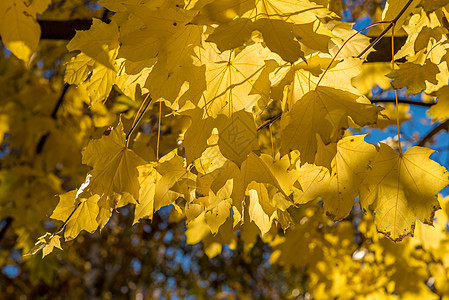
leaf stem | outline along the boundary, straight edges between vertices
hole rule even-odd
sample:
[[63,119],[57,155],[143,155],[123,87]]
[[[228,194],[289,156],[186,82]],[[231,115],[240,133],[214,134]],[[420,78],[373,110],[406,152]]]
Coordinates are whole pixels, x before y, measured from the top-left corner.
[[[380,21],[382,22],[377,22],[369,25],[363,28],[355,33],[350,37],[346,40],[337,52],[317,82],[316,87],[318,87],[320,83],[324,76],[330,68],[344,47],[350,40],[363,31],[369,28],[376,26],[380,24],[387,23],[391,23],[388,21]],[[356,57],[359,58],[363,55],[364,52],[363,52]],[[363,51],[368,51],[370,47],[369,47]],[[372,48],[371,44],[370,45]]]
[[[134,120],[133,125],[126,137],[126,148],[128,148],[129,143],[129,139],[135,129],[141,120],[142,118],[149,106],[152,102],[152,98],[149,95],[151,94],[148,94],[142,103],[143,104],[149,97],[149,99],[145,107],[137,119]],[[140,107],[138,112],[142,109]]]
[[[426,107],[430,107],[436,104],[436,102],[427,103],[423,102],[421,102],[405,99],[398,99],[397,102],[400,104],[408,104],[413,105]],[[396,103],[396,100],[397,99],[375,99],[371,100],[371,103]]]
[[158,125],[157,143],[156,156],[156,161],[159,161],[159,155],[160,139],[161,127],[162,109],[162,102],[159,102],[159,108]]
[[[399,104],[397,92],[397,89],[393,87],[394,89],[396,108],[396,116],[397,120],[396,121],[398,136],[398,146],[400,155],[402,156],[401,136],[400,130],[399,111]],[[393,71],[394,69],[394,32],[396,23],[394,23],[392,27],[391,46],[391,54],[392,56],[391,61],[391,66]]]

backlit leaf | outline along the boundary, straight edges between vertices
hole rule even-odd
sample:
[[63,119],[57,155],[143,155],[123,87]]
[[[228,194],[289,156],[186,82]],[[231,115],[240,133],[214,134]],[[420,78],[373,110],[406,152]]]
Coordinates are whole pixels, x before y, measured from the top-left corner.
[[409,92],[416,95],[421,92],[426,88],[425,81],[435,84],[439,83],[437,82],[436,76],[440,71],[437,65],[436,65],[429,60],[427,60],[424,65],[417,64],[408,62],[400,65],[399,70],[394,70],[387,74],[388,77],[394,79],[391,83],[394,89],[400,89],[406,87]]
[[111,196],[113,192],[119,193],[126,192],[130,193],[135,199],[139,199],[139,184],[137,166],[145,164],[145,161],[138,156],[130,149],[126,147],[125,135],[121,121],[116,128],[107,136],[104,136],[97,140],[92,140],[82,152],[83,158],[83,163],[88,165],[93,168],[91,172],[92,176],[90,188],[93,192],[97,192],[102,195]]
[[306,94],[298,101],[294,105],[288,115],[289,118],[287,126],[283,129],[281,139],[281,147],[282,153],[286,153],[291,150],[299,150],[301,154],[301,163],[308,162],[313,163],[317,149],[317,145],[316,134],[319,134],[324,143],[334,142],[341,138],[343,132],[348,126],[348,117],[351,117],[355,123],[362,126],[376,122],[379,109],[370,104],[358,102],[358,96],[348,92],[328,87],[319,86],[316,90],[311,91]]
[[449,184],[449,176],[446,169],[428,158],[434,151],[428,148],[412,147],[401,155],[388,146],[382,143],[378,152],[372,164],[372,169],[364,182],[366,186],[361,190],[360,199],[361,206],[366,210],[373,210],[377,229],[394,241],[398,241],[409,235],[413,235],[416,219],[427,224],[432,224],[435,211],[440,208],[438,201],[438,192]]

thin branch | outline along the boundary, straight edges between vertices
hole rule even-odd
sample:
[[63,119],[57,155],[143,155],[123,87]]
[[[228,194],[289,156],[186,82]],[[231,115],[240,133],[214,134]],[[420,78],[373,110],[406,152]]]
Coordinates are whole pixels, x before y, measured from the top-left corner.
[[409,0],[407,3],[395,18],[391,22],[380,35],[367,46],[357,57],[357,58],[361,58],[366,52],[379,42],[392,27],[396,24],[400,17],[404,14],[408,7],[412,4],[413,0]]
[[161,127],[162,109],[162,102],[159,102],[159,108],[158,125],[157,143],[156,156],[156,160],[159,161],[159,151],[160,143]]
[[417,145],[420,146],[424,146],[436,135],[440,132],[444,130],[449,131],[449,120],[446,120],[446,121],[440,124],[431,130]]
[[60,40],[68,40],[72,39],[76,32],[76,30],[87,30],[91,27],[92,23],[92,19],[77,19],[73,20],[56,21],[50,20],[37,20],[41,28],[41,39]]
[[11,217],[7,217],[1,220],[5,222],[3,223],[5,223],[0,232],[0,240],[2,239],[5,234],[7,230],[10,226],[13,220],[13,218]]
[[[136,127],[138,122],[140,122],[140,118],[144,115],[142,113],[140,116],[140,113],[142,109],[143,106],[150,95],[150,93],[149,92],[142,102],[136,114],[132,124],[132,128],[126,137],[126,146],[128,149],[129,142],[129,138],[132,133],[132,132]],[[151,101],[151,98],[144,110],[144,114],[148,106]]]
[[361,29],[355,33],[345,41],[337,52],[334,56],[331,61],[328,65],[319,79],[316,85],[316,87],[318,87],[321,81],[327,72],[338,56],[339,54],[350,40],[359,34],[363,31],[367,29],[378,25],[384,23],[389,23],[387,22],[377,22],[372,24],[371,24]]
[[56,117],[58,110],[62,104],[65,96],[70,85],[66,83],[65,82],[63,90],[56,104],[56,105],[53,110],[51,116],[51,118],[56,120]]
[[282,114],[282,112],[279,113],[273,117],[265,121],[265,122],[258,126],[257,131],[261,131],[260,130],[269,126],[277,120],[281,118]]
[[[60,96],[50,116],[52,119],[56,120],[57,118],[57,113],[62,104],[67,91],[70,85],[68,84],[64,84],[64,87]],[[47,140],[50,133],[48,132],[42,136],[39,141],[36,147],[36,153],[39,154],[41,153],[45,144],[46,140]]]
[[[403,99],[398,99],[399,104],[408,104],[413,105],[426,107],[430,107],[436,104],[436,102],[430,103],[420,102],[411,100]],[[397,101],[394,99],[375,99],[370,101],[373,103],[394,103]]]
[[147,96],[145,99],[145,101],[148,97],[149,99],[145,107],[140,115],[137,120],[138,121],[135,121],[131,129],[127,135],[126,138],[126,145],[128,145],[128,141],[133,132],[137,126],[140,122],[143,116],[146,112],[147,109],[152,102],[152,100],[151,96]]

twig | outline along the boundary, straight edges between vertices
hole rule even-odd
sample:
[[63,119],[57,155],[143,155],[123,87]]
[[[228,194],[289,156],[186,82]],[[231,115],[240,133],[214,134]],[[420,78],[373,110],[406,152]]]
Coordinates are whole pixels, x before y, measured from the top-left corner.
[[260,130],[269,126],[277,120],[281,118],[282,114],[282,112],[279,113],[275,116],[265,121],[265,122],[258,126],[257,131],[261,131]]
[[148,95],[145,99],[149,98],[149,99],[145,107],[140,115],[137,120],[133,125],[131,129],[127,135],[126,138],[126,145],[128,146],[129,139],[135,129],[140,122],[142,118],[149,106],[152,102],[152,98],[149,96]]
[[158,126],[157,144],[156,155],[156,160],[159,161],[159,153],[160,141],[161,127],[162,109],[162,102],[159,102],[159,109]]
[[366,47],[357,57],[357,58],[361,58],[366,52],[377,44],[385,35],[396,23],[399,19],[404,13],[411,4],[413,1],[414,0],[409,0],[407,3],[395,18],[390,23],[379,36]]
[[417,145],[419,146],[423,146],[428,142],[437,134],[441,131],[444,130],[449,131],[449,120],[446,120],[446,121],[440,124],[431,130]]
[[[436,104],[436,102],[428,103],[415,101],[411,100],[403,99],[399,99],[398,102],[400,104],[408,104],[413,105],[426,107],[430,107]],[[375,99],[370,101],[373,103],[396,103],[396,100],[394,99]]]
[[[355,33],[350,37],[346,40],[334,56],[321,76],[318,81],[316,85],[316,87],[318,87],[322,79],[330,68],[338,56],[339,54],[348,42],[353,38],[359,34],[363,31],[374,26],[376,26],[383,23],[390,23],[386,21],[381,21],[383,22],[377,22],[369,25],[363,28]],[[360,56],[356,57],[359,58],[359,57]]]
[[2,221],[6,222],[5,223],[3,227],[0,232],[0,240],[2,239],[5,234],[7,230],[10,226],[13,220],[13,218],[11,217],[7,217],[2,220]]
[[[57,113],[59,109],[62,104],[67,91],[70,85],[66,83],[58,100],[50,116],[52,119],[56,120],[57,118]],[[42,136],[39,141],[36,147],[36,153],[39,154],[42,152],[44,145],[50,133],[48,132]]]

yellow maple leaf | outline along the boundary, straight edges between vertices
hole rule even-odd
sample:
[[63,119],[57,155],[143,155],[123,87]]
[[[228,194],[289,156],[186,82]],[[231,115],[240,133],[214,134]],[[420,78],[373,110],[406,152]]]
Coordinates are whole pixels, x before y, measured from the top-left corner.
[[177,155],[172,156],[174,157],[169,157],[169,159],[158,165],[155,168],[161,177],[156,182],[154,201],[154,210],[157,211],[162,207],[168,205],[173,204],[174,200],[178,198],[181,194],[180,191],[184,188],[190,189],[190,186],[196,181],[196,176],[189,171],[186,167],[184,158]]
[[[146,5],[135,5],[127,4],[126,8],[144,24],[131,32],[126,32],[120,36],[121,47],[120,50],[120,56],[135,62],[156,57],[160,51],[162,49],[171,42],[175,42],[174,36],[179,37],[177,32],[186,30],[186,24],[193,18],[193,12],[180,9],[169,8],[159,9],[154,9]],[[177,49],[184,52],[187,49]]]
[[138,167],[139,175],[139,182],[140,186],[139,191],[139,202],[137,203],[135,208],[133,225],[137,223],[140,219],[145,218],[152,220],[153,216],[154,208],[154,198],[156,185],[156,181],[161,178],[160,177],[155,169],[153,164],[148,164]]
[[222,154],[227,158],[234,162],[239,166],[247,157],[250,152],[259,149],[259,143],[258,145],[256,126],[252,114],[243,110],[235,113],[229,118],[223,116],[216,119],[216,123],[215,125],[219,132],[219,138],[218,145]]
[[186,159],[188,164],[200,157],[203,152],[207,147],[207,139],[212,135],[212,129],[216,126],[216,122],[215,118],[203,118],[204,111],[201,109],[196,109],[185,112],[191,117],[191,123],[188,129],[184,135],[183,145],[185,149],[185,153]]
[[251,112],[257,101],[264,99],[268,102],[269,98],[269,82],[266,82],[265,88],[258,87],[256,83],[265,67],[265,59],[268,59],[269,50],[264,48],[259,44],[255,44],[248,46],[240,52],[232,50],[220,53],[210,43],[206,43],[202,59],[206,65],[206,76],[207,88],[204,93],[203,98],[199,101],[198,106],[205,109],[208,115],[215,117],[219,114],[223,114],[229,117],[236,111],[244,110]]
[[427,224],[432,224],[435,211],[440,208],[437,198],[438,192],[449,184],[449,177],[446,169],[428,158],[434,151],[428,148],[412,147],[401,155],[385,144],[381,143],[379,151],[372,164],[372,168],[362,186],[360,194],[360,203],[364,210],[370,209],[374,211],[376,228],[394,241],[399,241],[409,235],[413,235],[416,219]]
[[205,212],[205,221],[208,225],[212,233],[215,234],[219,231],[219,228],[223,225],[230,215],[231,213],[231,205],[228,201],[224,200],[218,203],[218,205],[213,208],[212,209]]
[[326,214],[331,216],[335,220],[340,220],[346,217],[350,212],[353,206],[356,195],[361,183],[367,174],[368,170],[368,165],[377,153],[376,149],[373,145],[369,144],[364,141],[364,136],[349,136],[340,140],[337,144],[337,152],[332,162],[332,172],[327,186],[324,190],[322,194]]
[[319,134],[325,144],[333,141],[337,141],[342,135],[344,129],[348,128],[348,116],[359,126],[375,123],[377,119],[377,114],[380,109],[370,104],[358,102],[358,96],[349,92],[329,87],[320,86],[314,90],[310,91],[294,104],[291,110],[287,115],[288,123],[281,133],[281,153],[284,154],[292,150],[299,150],[301,154],[301,163],[308,162],[313,164],[317,148],[317,143],[316,134]]
[[[104,100],[108,97],[116,78],[117,72],[116,70],[97,62],[82,52],[81,52],[67,63],[64,79],[67,83],[79,85],[85,83],[87,91],[90,100],[90,104],[93,105],[100,101]],[[109,50],[108,54],[110,63],[110,65],[115,64],[115,59],[118,52],[118,48]],[[89,78],[89,71],[92,74]]]
[[64,76],[64,81],[70,84],[74,84],[79,85],[84,82],[88,75],[90,69],[94,66],[95,62],[94,60],[85,54],[81,53],[76,56],[71,58],[69,62],[66,65],[66,70]]
[[[405,6],[409,0],[387,0],[385,7],[382,13],[382,21],[391,21],[395,19],[399,14]],[[395,25],[395,35],[399,32],[406,19],[411,12],[420,2],[420,0],[413,0],[411,4],[407,8],[405,11],[397,21]]]
[[63,221],[63,222],[67,220],[67,219],[71,214],[75,208],[75,203],[77,192],[79,190],[73,190],[60,195],[59,196],[59,200],[58,204],[50,217],[53,219]]
[[[28,62],[32,54],[37,48],[39,41],[41,32],[40,27],[36,20],[36,12],[32,9],[35,7],[27,5],[26,1],[18,0],[2,0],[0,3],[0,35],[5,46],[16,56],[23,61]],[[47,4],[45,7],[49,5],[47,0]],[[41,12],[41,8],[37,7]]]
[[[67,221],[65,228],[64,235],[66,239],[75,238],[81,230],[85,230],[89,232],[92,232],[96,230],[99,224],[97,220],[100,210],[99,204],[100,196],[96,194],[95,195],[91,195],[87,198],[82,194],[78,195],[79,190],[73,190],[60,195],[59,196],[60,200],[51,217],[53,219],[64,221]],[[78,205],[75,203],[78,202]]]
[[304,57],[304,53],[301,48],[300,42],[304,44],[309,48],[327,52],[331,34],[316,18],[316,16],[331,13],[322,6],[305,0],[300,2],[284,0],[258,0],[254,2],[245,2],[234,3],[233,1],[221,0],[207,4],[201,9],[198,17],[194,19],[194,22],[219,25],[207,40],[217,44],[218,48],[222,51],[237,48],[249,40],[252,32],[256,30],[261,33],[268,48],[280,55],[285,61],[296,62],[300,57]]
[[233,182],[232,180],[228,180],[225,185],[220,188],[216,194],[211,190],[208,191],[208,196],[204,197],[198,198],[198,202],[200,202],[204,206],[205,212],[205,221],[208,225],[212,233],[216,234],[221,226],[222,226],[231,214],[231,203],[232,199],[230,197],[232,192]]
[[60,243],[61,236],[57,235],[54,235],[50,240],[48,244],[46,244],[42,250],[42,258],[43,258],[52,252],[54,248],[55,247],[61,250],[62,250]]
[[123,131],[123,126],[121,122],[113,129],[108,136],[104,136],[97,140],[92,140],[82,152],[82,162],[94,168],[90,171],[92,175],[90,189],[94,192],[107,197],[112,195],[113,192],[119,193],[124,192],[128,192],[137,200],[139,196],[139,186],[137,166],[145,164],[145,161],[132,151],[126,147],[125,134]]
[[67,45],[67,49],[70,51],[80,50],[85,54],[99,63],[111,69],[115,70],[115,66],[110,62],[109,51],[119,47],[118,39],[119,35],[117,24],[113,21],[108,24],[101,21],[101,20],[94,18],[92,25],[89,30],[85,30],[77,31],[75,35]]
[[329,171],[325,167],[304,163],[298,170],[298,182],[301,189],[294,192],[293,197],[295,204],[303,204],[316,199],[317,198],[322,195],[323,191],[327,187],[329,179]]
[[385,76],[393,79],[391,85],[396,89],[400,89],[406,87],[409,92],[416,95],[426,89],[425,81],[427,81],[434,84],[438,84],[436,77],[437,74],[441,72],[438,66],[429,60],[426,60],[424,65],[417,64],[410,62],[405,63],[399,66],[399,70],[394,70]]
[[[290,108],[302,97],[308,92],[315,89],[323,71],[329,65],[332,60],[331,58],[325,58],[318,55],[314,55],[305,62],[300,62],[293,65],[289,64],[284,64],[276,70],[276,74],[272,79],[273,84],[271,88],[272,97],[277,100],[283,100],[284,106]],[[353,86],[351,80],[361,72],[362,60],[353,58],[349,58],[342,61],[333,63],[319,84],[322,86],[326,86],[348,91],[354,93],[360,93]]]
[[248,211],[251,222],[252,221],[258,226],[260,230],[262,235],[266,234],[270,230],[272,223],[272,217],[275,210],[270,204],[269,196],[267,189],[264,184],[254,182],[248,185],[249,203]]
[[79,199],[80,203],[66,224],[64,235],[66,239],[76,238],[79,233],[83,230],[90,232],[95,231],[99,225],[97,221],[97,217],[100,211],[98,203],[100,197],[96,194],[86,198],[80,197]]
[[449,117],[449,86],[444,86],[444,87],[438,90],[434,95],[438,98],[437,103],[430,108],[427,113],[431,116],[433,121],[438,121],[442,122],[446,121]]

